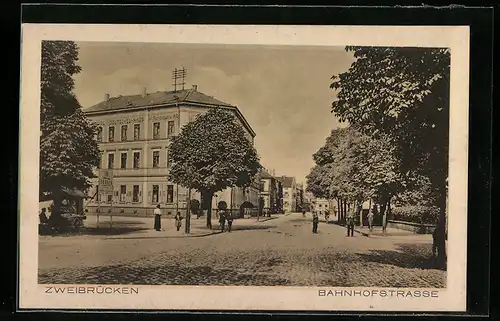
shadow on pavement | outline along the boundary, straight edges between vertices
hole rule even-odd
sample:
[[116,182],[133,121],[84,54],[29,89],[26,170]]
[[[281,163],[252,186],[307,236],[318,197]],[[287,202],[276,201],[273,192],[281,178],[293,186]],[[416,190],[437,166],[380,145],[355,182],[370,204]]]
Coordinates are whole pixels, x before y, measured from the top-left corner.
[[131,227],[119,226],[110,228],[109,226],[107,227],[87,227],[83,229],[76,232],[69,232],[50,235],[53,237],[64,237],[81,236],[92,235],[96,236],[117,235],[123,235],[141,231],[145,231],[151,229],[146,227]]
[[432,244],[396,244],[397,250],[393,251],[387,250],[370,250],[369,253],[357,253],[357,256],[366,262],[372,262],[391,265],[404,268],[429,269],[439,269],[432,255]]
[[219,232],[214,231],[202,234],[191,234],[189,235],[183,234],[172,236],[163,235],[155,236],[147,236],[127,237],[117,237],[109,238],[109,240],[129,240],[150,239],[167,239],[188,238],[197,238],[210,236],[220,234]]
[[312,225],[312,220],[313,219],[305,217],[307,218],[297,218],[288,220],[288,222],[294,223],[301,222],[311,222]]
[[[278,226],[270,225],[239,225],[241,226],[235,225],[233,224],[231,232],[235,231],[252,230],[264,230],[276,228]],[[226,228],[227,230],[227,225]]]
[[[130,225],[147,225],[145,222],[141,221],[117,221],[119,222],[114,222],[113,225],[120,226],[125,225],[129,226]],[[101,221],[99,224],[100,227],[108,225],[109,227],[110,222],[108,221]],[[153,225],[153,219],[151,225]],[[88,227],[91,228],[93,227]]]

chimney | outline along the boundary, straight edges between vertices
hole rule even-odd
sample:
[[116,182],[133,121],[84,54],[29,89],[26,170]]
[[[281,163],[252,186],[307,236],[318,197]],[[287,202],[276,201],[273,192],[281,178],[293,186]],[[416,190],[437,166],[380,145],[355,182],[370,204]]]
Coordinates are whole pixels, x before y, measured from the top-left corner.
[[146,97],[147,93],[147,88],[145,87],[143,87],[142,94],[141,95],[143,98]]
[[193,91],[197,91],[197,85],[192,85],[192,87]]
[[109,101],[110,97],[110,96],[107,92],[104,97],[105,102],[106,101]]

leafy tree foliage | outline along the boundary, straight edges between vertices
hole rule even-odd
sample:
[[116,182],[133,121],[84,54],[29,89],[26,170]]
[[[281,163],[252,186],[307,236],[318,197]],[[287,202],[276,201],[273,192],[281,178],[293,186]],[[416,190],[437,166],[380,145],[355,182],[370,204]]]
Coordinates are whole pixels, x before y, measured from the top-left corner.
[[333,130],[323,146],[313,155],[316,165],[307,177],[307,190],[317,197],[339,200],[339,209],[342,203],[346,205],[351,204],[358,207],[366,200],[372,198],[380,204],[386,204],[392,197],[400,192],[405,184],[403,177],[398,173],[397,163],[390,142],[384,138],[376,139],[364,134],[355,125],[350,127]]
[[[90,180],[93,176],[93,169],[98,165],[100,156],[96,139],[96,129],[85,116],[73,92],[74,86],[73,76],[81,70],[78,64],[78,47],[73,41],[42,41],[41,83],[41,126],[40,149],[40,195],[52,195],[56,201],[62,188],[85,190],[91,186]],[[53,214],[57,215],[58,211],[54,209]],[[58,205],[55,201],[55,209]]]
[[333,77],[332,87],[338,91],[337,98],[332,104],[332,111],[343,121],[358,125],[363,132],[373,136],[386,135],[389,140],[394,143],[402,172],[414,172],[429,177],[437,193],[443,193],[447,175],[449,115],[449,92],[450,54],[448,49],[402,48],[347,47],[346,50],[352,51],[357,59],[347,72]]
[[235,186],[246,188],[251,184],[260,167],[258,155],[251,141],[246,138],[244,130],[233,113],[218,108],[214,108],[199,116],[193,121],[185,125],[179,135],[173,139],[170,147],[173,164],[169,173],[170,180],[182,186],[195,189],[201,193],[203,202],[207,205],[207,227],[211,227],[211,203],[214,193]]
[[[425,177],[429,180],[432,197],[441,210],[440,215],[441,225],[445,220],[446,194],[446,181],[448,173],[449,90],[450,64],[450,51],[445,48],[391,48],[369,47],[346,47],[347,51],[353,52],[356,60],[346,72],[333,76],[331,87],[337,91],[337,97],[332,104],[332,112],[342,120],[357,126],[364,133],[378,140],[381,136],[388,140],[394,147],[393,153],[397,160],[397,172],[408,177]],[[438,246],[441,259],[446,256],[444,242]]]

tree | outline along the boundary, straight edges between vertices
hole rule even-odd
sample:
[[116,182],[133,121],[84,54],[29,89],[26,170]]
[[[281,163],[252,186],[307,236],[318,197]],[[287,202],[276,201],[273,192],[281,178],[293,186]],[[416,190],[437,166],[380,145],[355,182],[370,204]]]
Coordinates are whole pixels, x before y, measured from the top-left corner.
[[80,105],[73,92],[74,86],[73,76],[82,70],[77,64],[78,58],[78,46],[72,41],[42,41],[41,81],[41,98],[40,177],[40,197],[50,195],[54,200],[54,209],[53,214],[57,219],[59,202],[63,188],[86,191],[91,185],[90,179],[94,177],[93,170],[99,164],[100,156],[96,139],[96,127],[90,123],[83,113]]
[[[448,49],[440,48],[390,48],[368,47],[346,47],[346,51],[353,51],[356,60],[346,72],[333,76],[331,87],[337,91],[337,97],[332,104],[332,112],[343,121],[358,125],[363,132],[376,138],[380,135],[385,135],[394,144],[400,173],[407,175],[422,175],[429,178],[436,203],[440,208],[440,223],[444,225],[446,202],[446,182],[448,170],[449,91],[450,63],[450,53]],[[446,258],[444,241],[438,247],[441,263],[445,262]]]
[[260,168],[259,159],[252,142],[245,136],[245,132],[233,113],[219,108],[213,108],[198,117],[193,121],[186,124],[179,135],[173,139],[170,146],[173,164],[168,175],[171,181],[185,187],[196,189],[202,195],[202,205],[207,211],[207,227],[211,229],[211,204],[214,193],[235,186],[243,188],[247,188],[252,182],[253,177],[257,174]]

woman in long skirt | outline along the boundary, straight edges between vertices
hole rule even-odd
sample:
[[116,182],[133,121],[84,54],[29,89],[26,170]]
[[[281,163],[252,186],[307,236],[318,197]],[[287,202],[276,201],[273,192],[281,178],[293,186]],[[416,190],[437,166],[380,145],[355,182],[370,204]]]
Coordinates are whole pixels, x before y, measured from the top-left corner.
[[154,229],[157,231],[161,231],[161,214],[160,205],[157,205],[157,206],[154,211],[155,218],[154,223]]

